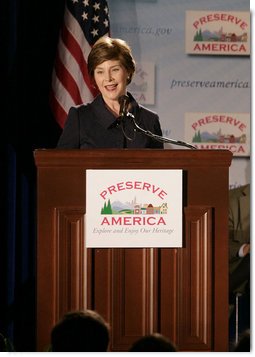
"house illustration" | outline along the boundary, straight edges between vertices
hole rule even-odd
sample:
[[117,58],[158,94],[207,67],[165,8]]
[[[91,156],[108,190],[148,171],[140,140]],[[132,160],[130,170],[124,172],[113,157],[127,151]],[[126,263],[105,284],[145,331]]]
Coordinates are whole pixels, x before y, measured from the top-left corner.
[[141,205],[139,204],[135,204],[134,207],[134,214],[141,214]]
[[158,214],[156,215],[167,214],[168,207],[166,202],[158,206],[155,206],[154,207],[152,203],[138,203],[136,199],[136,197],[131,203],[127,203],[123,204],[119,201],[115,202],[114,201],[112,206],[109,200],[108,204],[105,203],[101,210],[101,214],[119,214],[124,215],[128,214],[141,215],[153,215]]
[[163,203],[160,207],[160,214],[167,214],[167,212],[168,206],[167,208],[167,203]]
[[154,214],[154,208],[152,204],[149,204],[147,208],[147,214]]

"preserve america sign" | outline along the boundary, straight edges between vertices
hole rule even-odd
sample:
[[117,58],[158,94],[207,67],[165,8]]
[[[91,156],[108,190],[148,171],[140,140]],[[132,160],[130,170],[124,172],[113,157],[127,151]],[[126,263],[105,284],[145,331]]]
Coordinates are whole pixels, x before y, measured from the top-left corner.
[[86,170],[86,203],[85,226],[85,246],[89,248],[102,247],[182,247],[183,204],[182,193],[182,170]]
[[188,11],[186,13],[186,53],[192,54],[215,55],[232,55],[245,56],[250,55],[250,13],[243,11],[238,12],[226,11]]

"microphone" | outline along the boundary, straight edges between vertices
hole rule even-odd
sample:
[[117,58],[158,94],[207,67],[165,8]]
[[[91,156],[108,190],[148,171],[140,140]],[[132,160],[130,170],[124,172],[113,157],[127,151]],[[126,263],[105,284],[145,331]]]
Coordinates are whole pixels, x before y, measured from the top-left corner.
[[118,98],[118,101],[120,105],[120,109],[119,114],[120,118],[123,118],[127,115],[129,102],[130,101],[128,95],[123,95]]

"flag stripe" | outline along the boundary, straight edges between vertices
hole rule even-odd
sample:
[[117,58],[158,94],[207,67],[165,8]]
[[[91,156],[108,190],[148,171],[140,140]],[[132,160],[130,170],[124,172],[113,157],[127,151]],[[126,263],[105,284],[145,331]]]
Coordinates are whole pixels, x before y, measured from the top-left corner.
[[61,127],[63,127],[65,122],[66,116],[66,110],[64,110],[60,103],[55,96],[53,91],[51,91],[50,96],[50,103],[51,107],[55,114],[58,119],[58,122]]
[[89,53],[91,49],[90,45],[84,36],[84,34],[78,22],[71,12],[66,8],[65,14],[64,17],[64,24],[71,35],[72,33],[73,39],[74,37],[78,44],[79,43],[86,61]]
[[[83,52],[79,44],[65,26],[63,28],[62,38],[65,45],[68,46],[68,49],[77,63],[78,67],[76,67],[75,72],[79,72],[83,78],[85,82],[85,84],[81,82],[81,85],[87,85],[87,87],[91,87],[91,84],[87,69],[87,63],[84,58]],[[68,56],[68,54],[66,51],[66,56]],[[67,62],[66,60],[66,65],[68,65]],[[71,59],[69,56],[69,60]]]
[[69,109],[71,106],[75,106],[76,104],[73,99],[69,93],[57,77],[55,74],[54,78],[54,82],[52,85],[53,91],[55,94],[56,99],[60,104],[61,102],[61,106],[66,113],[67,113]]
[[88,87],[89,87],[90,82],[88,81],[87,83],[84,79],[84,76],[79,65],[72,55],[68,50],[60,39],[59,44],[59,55],[60,59],[65,67],[68,71],[70,73],[72,73],[72,75],[78,86],[80,90],[80,94],[83,102],[87,100],[89,94],[91,93]]
[[60,34],[57,52],[52,77],[52,86],[50,96],[50,104],[55,117],[60,126],[63,127],[70,107],[76,105],[91,101],[98,92],[93,86],[90,80],[87,69],[87,58],[92,46],[97,39],[109,33],[109,26],[108,5],[106,0],[66,0],[66,5],[62,30]]
[[77,102],[82,102],[78,85],[77,84],[71,74],[60,60],[59,54],[57,51],[56,60],[56,65],[55,69],[56,71],[56,75],[63,85],[67,90],[70,94],[74,100],[75,104]]

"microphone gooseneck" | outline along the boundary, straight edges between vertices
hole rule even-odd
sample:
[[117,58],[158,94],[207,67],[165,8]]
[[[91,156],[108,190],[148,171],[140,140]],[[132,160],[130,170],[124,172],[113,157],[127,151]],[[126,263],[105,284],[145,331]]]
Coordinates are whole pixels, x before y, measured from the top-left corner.
[[136,129],[140,132],[144,134],[149,137],[153,138],[155,140],[160,142],[172,144],[181,146],[186,147],[190,149],[196,149],[198,148],[189,143],[178,140],[174,140],[166,137],[157,135],[148,130],[145,130],[138,125],[135,119],[134,115],[129,112],[127,112],[127,116],[132,118],[132,120]]
[[132,120],[135,128],[133,132],[137,131],[140,132],[149,137],[152,138],[157,141],[181,146],[186,147],[190,149],[197,149],[195,146],[189,143],[178,140],[174,140],[169,138],[157,135],[148,130],[145,130],[138,125],[133,114],[128,111],[128,107],[130,102],[129,96],[127,95],[123,95],[118,98],[118,100],[120,107],[119,116],[121,129],[125,138],[126,139],[130,141],[134,140],[134,138],[132,138],[128,137],[125,131],[125,120],[123,120],[127,117],[131,117]]

